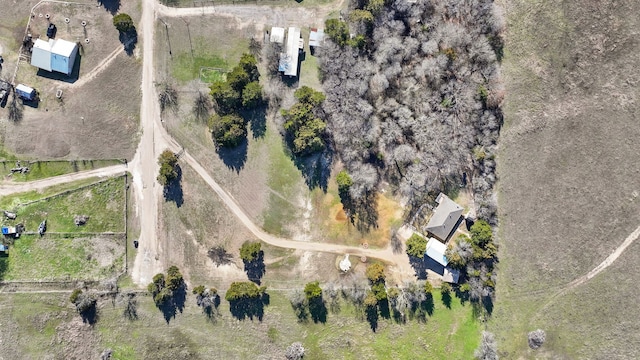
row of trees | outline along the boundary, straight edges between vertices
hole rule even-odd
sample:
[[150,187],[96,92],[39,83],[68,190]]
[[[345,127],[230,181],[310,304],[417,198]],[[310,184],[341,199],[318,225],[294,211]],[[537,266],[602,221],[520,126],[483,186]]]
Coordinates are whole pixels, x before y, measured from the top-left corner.
[[[245,138],[247,133],[246,122],[241,113],[244,110],[249,110],[261,105],[263,101],[262,88],[258,81],[260,75],[257,66],[257,60],[253,55],[245,53],[241,57],[238,65],[233,68],[231,72],[226,75],[226,80],[214,82],[210,87],[210,94],[213,100],[216,113],[210,117],[208,124],[217,147],[234,147],[240,144]],[[201,113],[202,101],[196,100],[196,114]]]
[[[353,182],[349,192],[352,199],[359,199],[376,190],[380,181],[384,179],[395,185],[401,194],[409,198],[411,204],[418,204],[430,193],[438,192],[448,184],[459,184],[466,173],[471,179],[479,217],[492,223],[495,209],[491,195],[495,179],[494,157],[502,116],[499,108],[503,92],[497,60],[501,53],[500,40],[504,23],[489,0],[431,2],[385,1],[355,1],[345,24],[335,19],[326,24],[330,40],[319,52],[322,79],[326,97],[323,107],[336,150]],[[362,46],[349,46],[347,32],[363,37]]]
[[[405,282],[401,287],[387,287],[384,267],[377,263],[369,266],[366,271],[368,286],[358,279],[353,279],[352,283],[340,286],[330,283],[322,287],[316,281],[305,284],[304,291],[295,291],[291,293],[289,299],[292,307],[300,322],[306,322],[310,319],[316,322],[325,322],[328,312],[337,313],[341,310],[340,299],[344,299],[352,303],[356,308],[358,314],[369,323],[373,331],[376,331],[380,317],[387,319],[393,318],[397,323],[405,323],[409,318],[424,322],[434,312],[433,287],[429,282],[421,280],[414,282]],[[440,288],[441,298],[444,305],[449,308],[451,307],[453,288],[445,282]]]

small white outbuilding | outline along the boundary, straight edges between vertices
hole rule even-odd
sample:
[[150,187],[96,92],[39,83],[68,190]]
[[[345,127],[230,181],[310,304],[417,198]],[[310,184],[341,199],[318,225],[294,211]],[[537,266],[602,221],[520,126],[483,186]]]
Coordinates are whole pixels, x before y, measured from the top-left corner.
[[61,39],[50,39],[47,41],[37,39],[34,44],[31,57],[31,65],[50,72],[54,71],[69,75],[73,70],[78,50],[78,44]]

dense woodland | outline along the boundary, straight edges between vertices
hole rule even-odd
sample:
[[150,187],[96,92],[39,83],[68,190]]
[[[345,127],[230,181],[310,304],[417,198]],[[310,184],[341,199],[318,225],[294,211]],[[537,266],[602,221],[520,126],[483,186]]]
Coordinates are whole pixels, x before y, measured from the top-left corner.
[[382,180],[390,181],[413,205],[448,187],[471,181],[475,196],[478,217],[494,222],[495,207],[491,192],[495,181],[495,152],[502,116],[499,108],[503,95],[498,64],[501,51],[502,18],[490,0],[450,0],[434,2],[419,0],[412,3],[405,0],[390,0],[386,2],[362,0],[353,4],[346,21],[332,20],[327,23],[327,33],[331,39],[319,52],[323,85],[326,95],[323,107],[335,150],[353,181],[349,191],[353,199],[363,198],[374,192]]

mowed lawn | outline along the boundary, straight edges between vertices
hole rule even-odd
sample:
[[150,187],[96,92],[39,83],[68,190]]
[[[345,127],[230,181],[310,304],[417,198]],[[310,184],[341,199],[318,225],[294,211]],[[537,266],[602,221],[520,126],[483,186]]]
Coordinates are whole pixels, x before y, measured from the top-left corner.
[[[435,312],[424,324],[411,320],[405,324],[396,324],[389,320],[381,320],[377,333],[372,332],[367,322],[356,317],[351,306],[343,304],[340,314],[330,313],[326,324],[302,324],[298,322],[284,292],[270,291],[270,304],[266,307],[263,321],[238,321],[230,316],[228,304],[223,298],[219,310],[222,316],[215,322],[208,321],[189,290],[184,310],[167,323],[149,296],[138,296],[137,320],[129,321],[123,317],[124,304],[120,301],[103,300],[99,306],[99,320],[94,327],[80,325],[68,303],[68,294],[40,294],[26,302],[22,294],[5,296],[0,305],[12,306],[11,314],[4,312],[0,315],[0,322],[8,328],[17,328],[15,332],[0,332],[0,338],[5,344],[12,340],[4,354],[13,358],[39,358],[48,351],[58,355],[82,350],[85,355],[97,355],[107,347],[113,350],[112,359],[283,359],[285,349],[293,342],[300,341],[306,348],[304,359],[471,359],[479,341],[481,323],[474,320],[470,305],[463,306],[454,299],[451,309],[444,308],[440,300],[439,294],[435,294]],[[75,333],[72,329],[82,330],[82,341],[67,339],[69,335]]]
[[[8,209],[15,210],[18,216],[15,221],[4,221],[2,225],[14,225],[18,223],[24,224],[27,232],[36,232],[41,221],[47,219],[47,231],[58,233],[87,233],[124,232],[125,188],[125,177],[117,177],[85,187],[69,190],[63,193],[37,199],[31,199],[32,203],[16,203],[9,198],[1,202],[9,205]],[[90,217],[84,226],[75,226],[74,219],[75,215],[86,215]],[[19,194],[15,197],[19,199]]]

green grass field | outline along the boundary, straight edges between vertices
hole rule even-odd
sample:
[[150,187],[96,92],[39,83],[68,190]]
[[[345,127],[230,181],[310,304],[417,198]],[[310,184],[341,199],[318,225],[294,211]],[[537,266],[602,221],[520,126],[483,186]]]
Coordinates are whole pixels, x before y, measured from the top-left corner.
[[185,82],[201,77],[201,68],[215,68],[228,69],[229,67],[228,63],[223,59],[215,55],[207,53],[202,53],[192,57],[190,53],[181,53],[175,57],[175,61],[172,70],[173,75],[178,81]]
[[[77,161],[38,161],[34,162],[22,161],[20,166],[29,167],[29,172],[25,174],[16,173],[7,178],[18,182],[31,181],[80,171],[96,169],[113,165],[121,164],[122,162],[118,160],[79,160]],[[11,169],[15,167],[15,161],[1,161],[0,168],[3,174],[9,174]]]
[[124,252],[124,236],[112,236],[85,238],[66,238],[51,236],[23,235],[10,246],[9,256],[0,259],[4,264],[0,266],[0,280],[24,280],[28,281],[45,280],[77,280],[102,279],[115,275],[123,270]]
[[300,172],[288,154],[281,137],[272,126],[268,126],[266,132],[265,141],[268,147],[270,163],[268,175],[268,186],[274,192],[270,192],[268,196],[268,206],[263,215],[263,228],[268,232],[280,235],[285,235],[284,226],[289,222],[293,221],[298,211],[288,199],[293,199],[300,189],[300,185],[303,180]]
[[[64,233],[87,233],[124,232],[125,181],[123,177],[116,177],[99,183],[58,195],[42,196],[37,198],[38,193],[30,193],[22,198],[18,195],[2,199],[3,208],[17,211],[18,216],[15,221],[4,220],[3,225],[13,225],[17,223],[24,224],[27,232],[37,231],[39,225],[42,220],[47,219],[47,232]],[[76,226],[74,222],[74,215],[88,215],[90,218],[84,226]],[[23,202],[29,200],[34,202],[27,204]]]
[[216,82],[226,82],[226,74],[222,69],[204,67],[200,69],[200,80],[205,83],[209,83],[210,84]]

